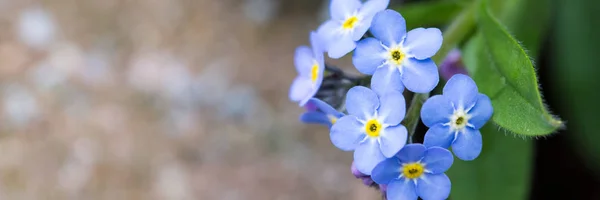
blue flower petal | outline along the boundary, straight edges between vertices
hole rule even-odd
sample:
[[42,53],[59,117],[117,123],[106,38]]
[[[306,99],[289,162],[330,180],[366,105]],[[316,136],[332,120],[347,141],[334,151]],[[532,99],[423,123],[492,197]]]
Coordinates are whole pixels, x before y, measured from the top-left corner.
[[407,144],[400,150],[396,156],[398,158],[399,158],[402,163],[406,163],[415,162],[421,160],[425,154],[426,148],[424,145],[420,144]]
[[311,47],[314,59],[316,60],[321,68],[324,68],[324,56],[325,48],[323,39],[317,32],[313,31],[310,34],[310,39]]
[[339,39],[341,34],[342,34],[341,29],[342,25],[339,21],[335,20],[331,20],[324,22],[322,25],[321,24],[317,30],[317,34],[319,35],[319,39],[322,47],[324,51],[328,51],[333,42]]
[[380,103],[377,95],[371,90],[363,86],[355,86],[348,91],[346,97],[346,108],[348,113],[357,117],[362,120],[366,120],[373,116]]
[[374,139],[368,138],[366,141],[358,145],[354,152],[354,162],[357,169],[364,174],[370,175],[375,166],[386,159],[380,150],[378,141]]
[[469,76],[461,74],[456,74],[450,78],[446,84],[443,89],[443,95],[448,97],[454,105],[457,110],[461,108],[466,109],[473,105],[477,101],[478,89],[475,83]]
[[431,127],[430,128],[426,133],[424,137],[424,145],[427,147],[431,147],[436,146],[444,148],[449,148],[453,141],[454,141],[455,133],[451,131],[449,126],[447,125],[443,125],[438,123]]
[[448,150],[444,148],[438,147],[430,147],[432,148],[428,148],[423,159],[422,158],[422,163],[424,163],[427,170],[431,172],[433,174],[438,174],[443,173],[449,169],[452,166],[453,162],[453,157],[452,153]]
[[442,95],[436,95],[426,100],[422,107],[421,113],[421,117],[423,122],[427,127],[431,127],[439,123],[448,123],[450,120],[450,118],[453,114],[454,110],[451,103],[448,98]]
[[387,189],[386,196],[388,200],[417,200],[418,196],[417,195],[416,187],[413,181],[408,180],[403,178],[403,179],[390,182],[390,184],[388,184]]
[[377,13],[384,10],[389,6],[390,0],[370,0],[366,2],[365,2],[361,8],[360,9],[358,14],[363,17],[366,18],[371,17],[371,18]]
[[400,13],[389,9],[380,12],[375,15],[371,25],[370,32],[385,45],[389,47],[393,45],[399,44],[406,35],[406,22]]
[[425,174],[425,176],[418,180],[417,185],[417,192],[420,197],[425,200],[440,200],[448,198],[451,190],[451,184],[450,180],[447,175],[443,174]]
[[404,119],[406,111],[406,102],[401,92],[388,92],[380,97],[380,105],[378,109],[378,114],[379,118],[383,120],[384,123],[393,126],[398,125]]
[[349,151],[354,150],[358,146],[360,141],[366,136],[362,130],[364,126],[355,116],[348,115],[341,118],[331,127],[330,134],[330,138],[334,146],[344,151]]
[[358,43],[353,56],[353,63],[356,68],[360,72],[364,74],[372,75],[376,69],[384,64],[385,58],[381,55],[386,51],[382,46],[380,41],[374,38],[367,38],[358,42]]
[[291,86],[289,96],[292,101],[299,102],[303,101],[305,98],[310,97],[316,92],[313,88],[311,80],[307,78],[303,77],[296,77],[293,82]]
[[372,90],[376,92],[380,96],[382,96],[389,92],[397,92],[402,93],[404,90],[404,86],[402,82],[402,78],[400,73],[397,68],[393,67],[383,66],[385,67],[380,67],[376,70],[371,79],[371,86]]
[[327,115],[332,115],[335,117],[339,118],[343,116],[344,116],[344,114],[338,111],[328,104],[327,103],[316,98],[312,98],[307,102],[312,104],[315,106],[321,111]]
[[329,46],[328,53],[329,58],[338,59],[344,56],[355,49],[356,47],[356,42],[352,39],[351,35],[345,34],[347,35],[340,35],[338,39],[339,40],[332,41]]
[[319,124],[324,125],[330,127],[332,126],[332,124],[328,117],[323,113],[321,112],[311,111],[303,113],[300,117],[300,121],[310,124]]
[[303,100],[301,102],[300,106],[304,106],[309,100],[315,96],[319,89],[322,83],[323,79],[322,74],[323,73],[321,70],[319,77],[318,75],[317,81],[318,82],[314,83],[312,93]]
[[354,40],[358,40],[364,36],[364,35],[371,26],[371,23],[375,14],[380,11],[382,11],[387,8],[388,4],[389,4],[389,0],[372,0],[365,2],[361,8],[359,10],[358,15],[361,20],[361,24],[360,22],[355,28],[353,34],[353,38]]
[[354,28],[352,32],[352,38],[354,41],[358,41],[359,40],[363,37],[370,27],[370,20],[372,19],[362,19],[360,23],[357,24]]
[[331,18],[334,19],[339,20],[343,20],[348,16],[352,14],[358,10],[362,5],[361,1],[359,0],[332,0],[330,4],[330,10]]
[[479,129],[484,126],[486,122],[490,119],[493,113],[493,106],[492,108],[491,100],[485,95],[480,93],[479,95],[478,93],[478,99],[475,105],[468,113],[472,116],[471,117],[468,121],[469,124],[473,125],[475,129]]
[[436,65],[431,59],[419,60],[413,58],[409,58],[404,60],[403,67],[402,81],[405,87],[409,90],[416,93],[428,93],[433,90],[439,81],[439,77],[438,70]]
[[296,48],[294,59],[294,63],[297,71],[301,76],[305,77],[310,78],[310,75],[314,60],[312,51],[309,47],[305,46],[301,46]]
[[454,153],[458,158],[462,160],[469,161],[473,160],[478,157],[481,152],[482,148],[482,136],[479,130],[474,130],[468,127],[466,127],[463,132],[458,134],[456,139],[452,145],[452,149]]
[[405,146],[407,139],[408,135],[407,129],[402,125],[393,126],[387,127],[383,130],[380,136],[380,149],[384,156],[387,158],[393,157],[395,155]]
[[394,158],[390,158],[381,162],[374,168],[372,172],[371,177],[376,183],[381,184],[388,184],[393,180],[398,178],[401,172],[401,164],[398,159]]
[[440,30],[436,28],[417,28],[408,32],[403,44],[407,52],[410,56],[420,60],[426,59],[432,57],[440,48],[442,44],[443,39],[442,34]]

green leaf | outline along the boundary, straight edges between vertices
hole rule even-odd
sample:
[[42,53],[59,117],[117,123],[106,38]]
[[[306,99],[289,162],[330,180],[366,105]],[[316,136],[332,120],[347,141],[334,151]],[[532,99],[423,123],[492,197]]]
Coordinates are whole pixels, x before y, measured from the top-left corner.
[[[484,0],[480,9],[478,21],[479,29],[484,46],[484,52],[489,55],[480,57],[482,59],[489,58],[490,62],[486,65],[496,69],[483,69],[486,73],[476,72],[486,67],[485,63],[481,63],[477,68],[472,68],[476,81],[482,87],[481,91],[490,97],[495,110],[493,121],[501,127],[514,133],[529,136],[541,136],[550,134],[554,132],[564,124],[550,115],[542,101],[541,95],[538,87],[538,83],[533,63],[523,47],[519,43],[500,23],[490,12],[487,8],[487,1]],[[495,75],[487,74],[495,71],[500,75],[500,79]],[[495,77],[495,80],[482,81],[482,79],[490,79]]]
[[463,60],[467,69],[467,70],[478,86],[479,91],[491,97],[495,96],[501,90],[506,87],[503,76],[497,71],[495,67],[491,66],[488,53],[485,51],[487,50],[484,44],[482,35],[478,33],[468,42],[463,49]]
[[403,4],[395,9],[401,13],[406,20],[408,30],[419,27],[425,27],[440,26],[446,24],[454,18],[462,9],[466,4],[462,1],[453,0],[455,1],[434,1],[418,2],[407,4]]
[[483,136],[483,148],[479,157],[473,161],[464,161],[456,159],[453,165],[447,173],[452,182],[452,190],[449,198],[456,200],[504,200],[509,199],[514,200],[527,199],[528,193],[532,155],[532,141],[526,141],[520,138],[511,137],[506,135],[492,124],[488,124],[481,129]]

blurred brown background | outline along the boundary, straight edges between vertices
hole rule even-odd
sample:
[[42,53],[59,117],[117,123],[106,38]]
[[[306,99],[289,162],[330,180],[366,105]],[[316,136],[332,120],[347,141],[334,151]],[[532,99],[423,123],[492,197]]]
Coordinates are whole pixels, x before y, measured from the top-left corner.
[[326,128],[304,125],[297,121],[302,109],[287,100],[288,88],[294,76],[293,53],[296,46],[308,43],[308,32],[316,28],[326,13],[326,5],[323,1],[255,0],[0,0],[0,132],[0,199],[286,199],[377,199],[377,191],[365,187],[351,175],[349,167],[353,155],[338,150],[330,144]]

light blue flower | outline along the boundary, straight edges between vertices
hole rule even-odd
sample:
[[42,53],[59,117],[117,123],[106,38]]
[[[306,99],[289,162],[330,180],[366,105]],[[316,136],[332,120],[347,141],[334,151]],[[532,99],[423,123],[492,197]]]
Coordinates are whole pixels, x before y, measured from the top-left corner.
[[324,38],[325,44],[325,48],[328,53],[329,57],[336,59],[342,57],[356,48],[356,41],[363,37],[369,28],[374,15],[378,12],[383,10],[389,5],[389,0],[369,0],[363,4],[360,0],[332,0],[330,6],[331,19],[320,26],[317,32]]
[[362,86],[355,86],[348,91],[345,104],[348,114],[337,121],[331,128],[330,137],[333,144],[340,149],[346,151],[350,151],[354,150],[354,162],[357,169],[364,174],[370,175],[373,168],[380,162],[395,155],[406,143],[407,139],[407,129],[399,123],[404,119],[406,109],[405,100],[401,93],[391,92],[379,97],[374,91]]
[[472,160],[478,157],[482,148],[482,137],[479,129],[489,120],[493,113],[492,105],[490,100],[486,95],[479,93],[475,82],[468,76],[461,74],[456,74],[448,81],[444,87],[442,95],[436,95],[427,100],[424,104],[421,111],[421,117],[424,124],[431,128],[425,133],[424,144],[426,147],[437,146],[447,148],[451,146],[454,153],[459,159],[466,160]]
[[439,76],[436,64],[430,58],[440,49],[443,38],[440,30],[436,28],[417,28],[412,30],[407,33],[405,20],[398,12],[391,10],[386,10],[376,14],[373,19],[370,31],[376,38],[367,38],[358,42],[353,58],[353,63],[360,72],[365,74],[372,75],[371,83],[373,88],[377,87],[385,89],[402,90],[404,85],[408,90],[418,93],[428,93],[439,83]]
[[379,184],[387,184],[386,196],[388,200],[415,200],[419,197],[425,200],[438,200],[447,199],[451,190],[451,183],[448,177],[443,173],[450,168],[453,163],[453,157],[449,150],[439,147],[433,147],[427,148],[421,144],[408,144],[398,152],[395,156],[380,163],[374,168],[371,176],[374,181]]
[[300,118],[301,121],[305,123],[321,124],[329,127],[330,129],[333,124],[335,124],[338,119],[344,116],[344,114],[338,111],[328,104],[316,98],[312,98],[306,103],[305,108],[307,108],[307,112],[303,113]]
[[324,67],[325,67],[321,40],[316,32],[310,32],[310,40],[312,48],[305,46],[301,46],[296,49],[294,61],[296,69],[299,75],[296,77],[291,86],[289,96],[292,101],[299,102],[300,106],[302,106],[311,98],[316,94],[323,80]]

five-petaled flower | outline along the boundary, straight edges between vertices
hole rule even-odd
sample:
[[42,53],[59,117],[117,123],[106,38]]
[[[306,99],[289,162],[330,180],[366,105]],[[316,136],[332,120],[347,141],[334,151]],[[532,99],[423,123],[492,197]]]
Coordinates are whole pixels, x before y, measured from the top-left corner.
[[316,32],[311,32],[310,36],[310,40],[312,48],[305,46],[301,46],[296,49],[294,61],[296,69],[299,74],[292,83],[289,94],[290,100],[298,102],[302,107],[311,98],[316,94],[323,80],[324,67],[324,60],[321,40]]
[[423,123],[430,128],[425,134],[424,145],[428,147],[437,146],[447,148],[451,146],[454,153],[457,157],[463,160],[472,160],[478,157],[482,148],[482,137],[479,129],[489,120],[493,113],[492,105],[490,100],[486,95],[479,93],[476,84],[469,76],[458,74],[452,77],[444,86],[442,95],[436,95],[427,100],[424,104],[421,111],[421,115]]
[[439,147],[433,147],[427,148],[421,144],[408,144],[403,148],[393,157],[387,159],[376,166],[372,172],[372,179],[379,184],[387,184],[386,196],[388,200],[415,200],[419,197],[425,200],[431,200],[447,199],[450,193],[451,187],[451,183],[448,177],[443,173],[450,168],[453,163],[453,157],[449,150]]
[[360,72],[366,74],[373,75],[371,81],[372,87],[378,87],[401,91],[403,90],[403,84],[410,91],[418,93],[428,93],[438,84],[439,80],[438,70],[436,65],[430,58],[440,49],[443,38],[440,30],[436,28],[417,28],[407,32],[405,19],[398,12],[391,10],[386,10],[376,14],[373,19],[370,31],[375,38],[367,38],[358,42],[353,58],[353,63]]
[[382,96],[378,96],[374,91],[362,86],[355,86],[348,91],[346,98],[346,106],[348,114],[340,119],[332,126],[330,134],[331,140],[334,145],[344,151],[350,151],[354,150],[354,162],[357,169],[366,175],[370,175],[373,168],[380,162],[395,155],[405,144],[407,140],[407,129],[399,123],[404,119],[406,109],[405,100],[401,93],[389,92]]
[[356,41],[363,37],[371,25],[371,21],[376,13],[385,9],[389,5],[389,0],[369,0],[363,4],[360,0],[332,0],[330,6],[331,19],[319,27],[318,32],[324,39],[325,44],[329,57],[337,59],[347,54],[356,48]]
[[308,123],[321,124],[330,127],[335,124],[338,119],[344,116],[344,114],[338,111],[328,104],[316,98],[311,98],[304,107],[307,109],[307,112],[303,113],[300,118],[301,122]]

